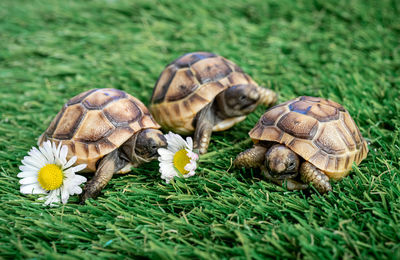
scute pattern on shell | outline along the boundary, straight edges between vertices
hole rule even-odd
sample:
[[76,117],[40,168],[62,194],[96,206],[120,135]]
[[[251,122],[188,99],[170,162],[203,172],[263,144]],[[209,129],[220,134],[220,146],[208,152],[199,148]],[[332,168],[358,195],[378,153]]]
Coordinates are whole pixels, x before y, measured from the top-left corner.
[[198,112],[207,105],[214,100],[215,97],[224,90],[233,86],[241,84],[250,84],[258,86],[256,82],[251,79],[251,77],[244,73],[237,65],[221,56],[212,53],[204,52],[189,53],[177,59],[167,66],[161,74],[155,86],[151,100],[150,110],[158,123],[167,129],[174,129],[175,132],[182,134],[189,134],[194,131],[193,120]]
[[353,120],[347,111],[339,104],[329,100],[321,98],[303,96],[276,106],[270,109],[262,116],[257,124],[249,133],[254,142],[263,141],[272,141],[284,144],[306,160],[325,172],[330,178],[339,179],[343,177],[351,170],[353,161],[358,165],[367,155],[368,151],[367,144]]
[[158,129],[160,127],[152,118],[148,110],[141,101],[128,94],[123,91],[115,89],[92,89],[71,98],[53,120],[48,128],[40,138],[39,143],[40,144],[48,139],[57,143],[61,142],[69,147],[68,159],[74,155],[78,157],[77,164],[85,163],[88,165],[85,171],[96,171],[96,161],[120,146],[139,130],[150,128]]

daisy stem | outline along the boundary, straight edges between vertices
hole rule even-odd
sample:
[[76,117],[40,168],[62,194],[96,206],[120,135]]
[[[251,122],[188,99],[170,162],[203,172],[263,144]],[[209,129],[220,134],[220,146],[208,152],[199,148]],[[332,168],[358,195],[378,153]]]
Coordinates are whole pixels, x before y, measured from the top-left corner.
[[223,149],[220,149],[217,151],[210,152],[200,156],[199,161],[199,162],[206,161],[211,157],[215,157],[216,155],[221,153],[224,151],[232,150],[233,149],[237,149],[244,145],[248,145],[248,144],[252,143],[251,139],[246,139],[246,140],[239,142],[233,145]]

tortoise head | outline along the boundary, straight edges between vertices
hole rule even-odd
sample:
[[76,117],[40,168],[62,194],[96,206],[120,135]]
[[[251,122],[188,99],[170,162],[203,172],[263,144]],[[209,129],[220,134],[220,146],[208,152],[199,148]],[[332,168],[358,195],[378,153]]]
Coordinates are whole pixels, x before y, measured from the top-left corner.
[[277,144],[273,146],[269,149],[265,155],[265,167],[273,179],[280,180],[296,177],[298,173],[299,165],[300,163],[298,155],[284,145]]
[[228,117],[234,117],[246,115],[254,111],[258,104],[261,96],[260,94],[259,87],[254,85],[239,84],[231,87],[227,89],[221,93],[216,97],[216,103],[221,113]]
[[140,164],[144,162],[148,162],[153,160],[158,157],[157,152],[158,148],[167,147],[167,142],[164,136],[160,130],[154,129],[144,129],[136,134],[126,141],[122,147],[122,150],[129,160],[135,164]]
[[149,160],[153,160],[157,158],[158,156],[157,150],[163,147],[167,147],[167,143],[166,139],[161,131],[156,129],[145,129],[140,132],[137,137],[136,141],[135,150],[135,154],[145,159]]

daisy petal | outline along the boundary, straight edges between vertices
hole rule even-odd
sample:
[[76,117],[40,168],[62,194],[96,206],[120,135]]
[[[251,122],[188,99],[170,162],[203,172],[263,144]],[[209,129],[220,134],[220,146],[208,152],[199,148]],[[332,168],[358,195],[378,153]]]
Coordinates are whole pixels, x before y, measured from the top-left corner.
[[174,166],[172,162],[168,162],[162,161],[164,162],[160,162],[159,167],[160,165],[160,169],[162,169],[168,167],[172,167],[173,169]]
[[33,171],[26,171],[18,173],[17,177],[22,178],[29,177],[33,177],[33,176],[37,177],[38,173]]
[[67,163],[66,162],[66,158],[68,151],[68,147],[65,145],[64,144],[61,148],[60,153],[60,159],[63,164]]
[[28,171],[38,172],[40,168],[34,167],[35,166],[25,165],[21,165],[20,167],[19,165],[19,170],[23,172]]
[[72,166],[77,160],[77,156],[72,156],[74,157],[71,157],[69,161],[63,166],[63,169],[66,169]]
[[196,163],[190,163],[188,164],[183,168],[187,171],[192,171],[196,169],[197,167],[196,168]]
[[82,188],[81,188],[78,186],[73,186],[69,188],[69,191],[70,195],[79,194],[83,193],[82,192]]
[[45,161],[48,163],[52,163],[53,161],[50,155],[48,155],[46,149],[45,151],[44,147],[39,147],[39,149],[41,153],[45,158]]
[[161,178],[164,179],[171,179],[177,176],[179,176],[177,172],[176,171],[173,166],[169,167],[164,167],[164,169],[161,173]]
[[31,157],[27,156],[25,156],[23,160],[21,162],[25,165],[27,166],[31,166],[39,169],[43,167],[45,164],[41,162],[39,162],[35,160]]
[[191,177],[195,175],[195,171],[191,171],[183,176],[186,178],[187,178]]
[[188,149],[193,150],[193,141],[191,137],[187,137],[186,140],[188,148]]
[[77,186],[82,184],[86,182],[87,181],[86,177],[79,175],[75,175],[75,177],[72,182],[73,182],[74,186]]
[[78,165],[74,167],[68,168],[70,169],[65,170],[65,173],[73,173],[78,172],[86,168],[86,164],[81,164],[79,165]]
[[166,161],[173,162],[173,160],[174,156],[172,155],[164,155],[166,156],[161,156],[159,157],[159,161],[162,162]]
[[42,148],[41,150],[44,155],[45,155],[48,160],[48,163],[53,163],[55,158],[54,154],[53,153],[52,146],[50,141],[46,141],[43,146],[44,147],[39,147],[39,149]]
[[185,141],[180,135],[170,132],[166,135],[164,136],[166,137],[168,144],[168,150],[172,151],[174,153],[186,147],[187,145]]
[[54,154],[56,158],[60,158],[60,154],[62,143],[63,142],[59,142],[57,146],[56,145],[53,141],[53,146]]
[[38,183],[34,183],[34,184],[21,185],[20,190],[21,193],[24,194],[46,194],[47,192],[43,189],[40,187]]
[[51,191],[47,197],[47,199],[45,203],[44,204],[45,206],[50,205],[52,207],[56,206],[55,202],[56,203],[59,203],[60,201],[59,195],[60,191],[58,189],[56,190]]
[[54,141],[53,143],[52,141],[51,146],[52,150],[52,154],[53,154],[55,158],[60,157],[58,156],[59,154],[57,152],[57,147]]
[[68,189],[66,188],[62,188],[61,191],[61,200],[63,204],[66,204],[68,200],[70,195]]
[[38,183],[38,179],[37,176],[33,176],[31,177],[26,177],[20,180],[19,183],[22,185],[29,184]]
[[173,158],[174,154],[174,153],[167,149],[163,148],[160,148],[156,151],[158,152],[160,156],[172,156]]
[[28,153],[28,155],[35,159],[37,161],[44,164],[47,162],[47,158],[35,147],[33,147]]
[[187,156],[193,160],[198,160],[198,158],[199,158],[197,153],[195,153],[188,149],[186,149],[187,153]]
[[172,162],[174,157],[174,155],[172,154],[166,154],[161,156],[157,159],[161,162],[166,161],[168,161]]

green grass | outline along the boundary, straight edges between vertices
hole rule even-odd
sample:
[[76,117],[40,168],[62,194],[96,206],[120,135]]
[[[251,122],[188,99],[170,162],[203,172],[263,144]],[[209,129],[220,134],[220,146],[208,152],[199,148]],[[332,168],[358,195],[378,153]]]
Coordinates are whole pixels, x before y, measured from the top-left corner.
[[[398,1],[327,1],[323,0],[305,1],[276,0],[262,1],[181,1],[167,0],[160,2],[151,0],[39,1],[1,0],[0,6],[0,258],[71,258],[91,259],[95,256],[109,258],[149,257],[166,259],[187,258],[213,259],[230,258],[240,259],[287,258],[327,259],[344,258],[400,258],[400,135],[400,103],[400,5]],[[184,53],[198,50],[211,51],[225,56],[238,64],[258,82],[279,92],[281,102],[302,95],[322,96],[343,104],[353,117],[369,144],[370,154],[345,180],[333,184],[333,192],[324,196],[312,192],[290,192],[265,180],[258,171],[247,171],[231,168],[231,162],[237,153],[250,146],[247,133],[265,110],[260,107],[244,121],[228,131],[214,134],[209,153],[202,158],[197,176],[189,179],[177,179],[169,186],[160,179],[156,161],[126,175],[114,177],[98,199],[89,201],[83,206],[78,205],[76,196],[67,205],[57,208],[45,208],[36,201],[37,196],[20,195],[17,175],[20,162],[62,106],[71,97],[90,88],[114,87],[129,92],[148,104],[154,84],[165,65]]]

